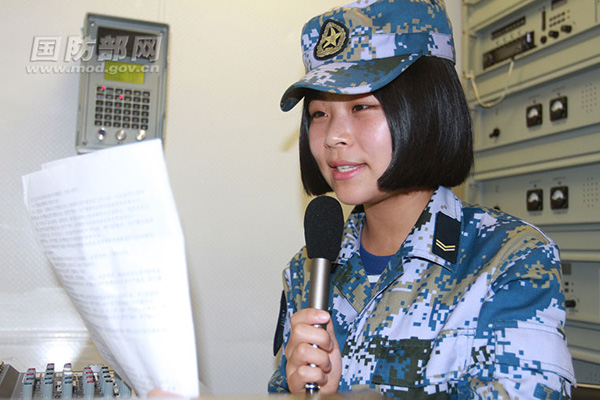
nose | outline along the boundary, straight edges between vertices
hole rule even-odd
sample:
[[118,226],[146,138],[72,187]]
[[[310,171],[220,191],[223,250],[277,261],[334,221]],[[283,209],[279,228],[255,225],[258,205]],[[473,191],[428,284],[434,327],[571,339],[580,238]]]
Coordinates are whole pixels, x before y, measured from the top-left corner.
[[348,120],[339,116],[334,115],[330,119],[330,123],[328,124],[326,137],[325,138],[325,146],[331,148],[341,147],[350,145],[352,141],[352,136]]

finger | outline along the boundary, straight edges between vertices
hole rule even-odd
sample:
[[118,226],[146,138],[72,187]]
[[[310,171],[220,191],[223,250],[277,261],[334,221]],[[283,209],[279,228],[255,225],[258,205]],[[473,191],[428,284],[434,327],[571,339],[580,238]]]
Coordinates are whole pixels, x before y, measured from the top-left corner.
[[299,311],[292,315],[291,320],[291,325],[293,330],[295,325],[304,324],[312,325],[316,325],[327,324],[328,321],[330,321],[330,314],[326,311],[320,310],[312,308],[308,308]]
[[290,391],[297,393],[304,391],[305,387],[307,383],[315,383],[320,386],[324,386],[327,382],[328,378],[326,373],[325,373],[319,368],[305,365],[300,367],[295,371],[293,379],[289,382],[290,388],[289,386]]
[[302,343],[296,348],[295,361],[299,366],[309,365],[314,367],[318,367],[325,372],[329,372],[331,369],[331,364],[330,359],[328,353],[312,345],[306,343]]
[[147,397],[179,397],[179,396],[172,393],[167,392],[160,389],[155,388],[148,392]]
[[328,331],[316,327],[312,325],[304,324],[299,324],[295,326],[290,335],[289,344],[294,348],[303,343],[313,344],[326,351],[331,351],[334,345],[332,340],[331,335]]
[[332,321],[331,320],[327,323],[326,330],[330,337],[332,345],[332,348],[337,348],[339,347],[335,333],[335,332]]

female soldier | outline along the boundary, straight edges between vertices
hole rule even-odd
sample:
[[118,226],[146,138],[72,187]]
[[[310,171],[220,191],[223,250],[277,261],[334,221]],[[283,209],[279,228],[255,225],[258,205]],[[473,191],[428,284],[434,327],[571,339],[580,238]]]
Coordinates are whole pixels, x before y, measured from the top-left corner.
[[[361,0],[311,19],[302,32],[303,59],[308,73],[284,93],[281,106],[285,112],[304,98],[300,135],[300,157],[303,186],[309,194],[318,195],[333,191],[341,202],[357,206],[346,222],[342,244],[331,279],[331,313],[308,308],[309,263],[304,248],[293,258],[284,273],[285,301],[276,347],[282,350],[281,361],[269,384],[269,392],[303,392],[307,383],[316,382],[324,394],[367,387],[391,396],[414,399],[427,396],[461,398],[568,398],[574,377],[563,329],[565,320],[559,254],[555,243],[534,226],[496,210],[464,204],[448,189],[465,181],[472,165],[472,135],[468,108],[455,70],[452,31],[442,0]],[[326,323],[326,331],[313,326]]]

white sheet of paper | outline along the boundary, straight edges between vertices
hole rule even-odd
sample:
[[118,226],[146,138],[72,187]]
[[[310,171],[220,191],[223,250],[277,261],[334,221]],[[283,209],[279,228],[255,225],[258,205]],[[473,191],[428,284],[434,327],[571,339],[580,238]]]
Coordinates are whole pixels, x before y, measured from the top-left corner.
[[161,140],[152,140],[118,147],[47,163],[41,170],[23,177],[24,199],[35,233],[44,253],[53,265],[59,279],[85,323],[95,344],[107,363],[143,398],[153,387],[188,397],[198,397],[199,389],[196,350],[183,235],[168,179]]

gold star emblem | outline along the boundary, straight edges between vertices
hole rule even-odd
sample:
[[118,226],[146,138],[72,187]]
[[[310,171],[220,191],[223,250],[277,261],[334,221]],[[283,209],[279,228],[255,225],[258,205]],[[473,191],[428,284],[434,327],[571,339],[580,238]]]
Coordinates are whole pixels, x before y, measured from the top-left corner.
[[336,47],[337,45],[337,40],[339,39],[343,32],[336,30],[338,28],[334,28],[334,26],[330,25],[328,35],[323,37],[323,48],[328,48],[326,47],[331,46]]
[[321,31],[321,35],[318,43],[315,49],[315,55],[317,59],[322,59],[335,56],[337,54],[342,51],[346,43],[347,35],[347,28],[334,20],[330,20],[326,22]]

